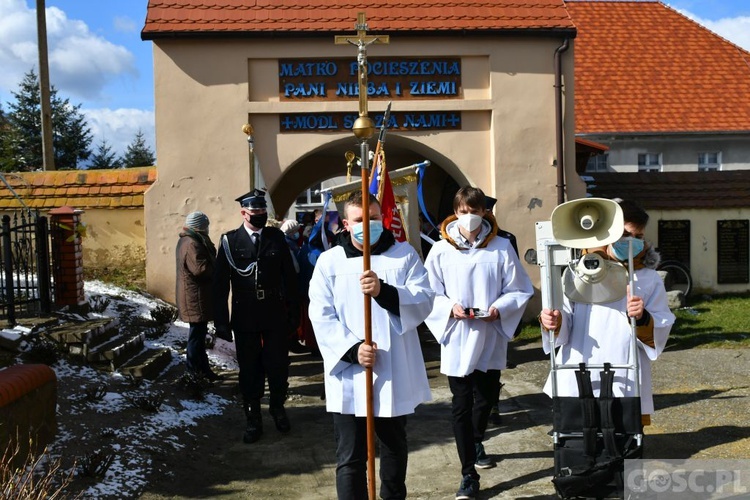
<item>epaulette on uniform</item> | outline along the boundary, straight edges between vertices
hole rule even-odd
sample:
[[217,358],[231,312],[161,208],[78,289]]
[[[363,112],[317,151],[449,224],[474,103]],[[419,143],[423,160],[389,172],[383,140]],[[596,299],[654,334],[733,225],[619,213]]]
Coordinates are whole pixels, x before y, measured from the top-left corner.
[[229,239],[229,238],[233,238],[236,232],[237,232],[237,228],[236,228],[223,233],[220,239],[222,239],[225,237]]

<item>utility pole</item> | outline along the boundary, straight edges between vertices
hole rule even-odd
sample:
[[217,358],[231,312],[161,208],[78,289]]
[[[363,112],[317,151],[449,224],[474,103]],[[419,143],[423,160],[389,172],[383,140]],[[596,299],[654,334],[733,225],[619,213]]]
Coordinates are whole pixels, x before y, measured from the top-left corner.
[[54,160],[54,153],[52,135],[52,129],[48,56],[45,0],[36,0],[36,6],[39,61],[39,74],[42,142],[43,162],[42,168],[46,171],[51,171],[56,170]]

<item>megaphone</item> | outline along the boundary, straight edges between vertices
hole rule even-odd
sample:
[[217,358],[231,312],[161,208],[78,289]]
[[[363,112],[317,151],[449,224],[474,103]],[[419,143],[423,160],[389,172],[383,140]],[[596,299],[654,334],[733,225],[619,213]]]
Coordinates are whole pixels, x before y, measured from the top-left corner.
[[585,198],[567,202],[557,206],[552,212],[551,219],[553,237],[560,245],[576,249],[603,247],[621,239],[624,229],[624,223],[622,210],[618,203],[608,199],[600,198]]
[[571,301],[583,303],[607,303],[622,299],[626,294],[628,282],[628,271],[621,263],[609,260],[596,253],[583,255],[576,263],[570,263],[563,273],[563,291]]

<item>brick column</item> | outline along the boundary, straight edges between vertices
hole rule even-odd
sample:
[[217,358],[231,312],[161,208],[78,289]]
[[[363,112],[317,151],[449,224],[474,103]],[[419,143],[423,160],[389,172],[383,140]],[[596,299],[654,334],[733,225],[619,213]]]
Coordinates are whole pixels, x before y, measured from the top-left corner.
[[80,306],[86,304],[84,290],[81,236],[77,230],[80,220],[81,211],[68,206],[65,206],[49,211],[52,243],[54,290],[54,304],[59,307],[71,305]]

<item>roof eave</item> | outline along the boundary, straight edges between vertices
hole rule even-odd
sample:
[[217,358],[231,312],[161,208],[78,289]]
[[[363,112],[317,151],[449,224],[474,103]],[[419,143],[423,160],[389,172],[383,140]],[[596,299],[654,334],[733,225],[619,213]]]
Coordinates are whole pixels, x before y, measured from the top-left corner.
[[[330,37],[341,33],[337,31],[201,31],[148,31],[144,29],[141,33],[141,41],[154,41],[166,39],[252,39],[285,38],[293,37],[302,38],[317,38]],[[378,33],[382,35],[408,37],[454,37],[489,36],[561,38],[575,38],[577,33],[575,28],[532,28],[512,29],[502,28],[500,29],[476,30],[457,29],[449,30],[413,30],[383,31]]]
[[579,138],[594,138],[604,136],[609,136],[618,138],[626,136],[631,137],[669,136],[694,136],[717,135],[746,135],[750,134],[750,128],[746,129],[734,130],[713,130],[691,131],[609,131],[576,133],[575,136]]

